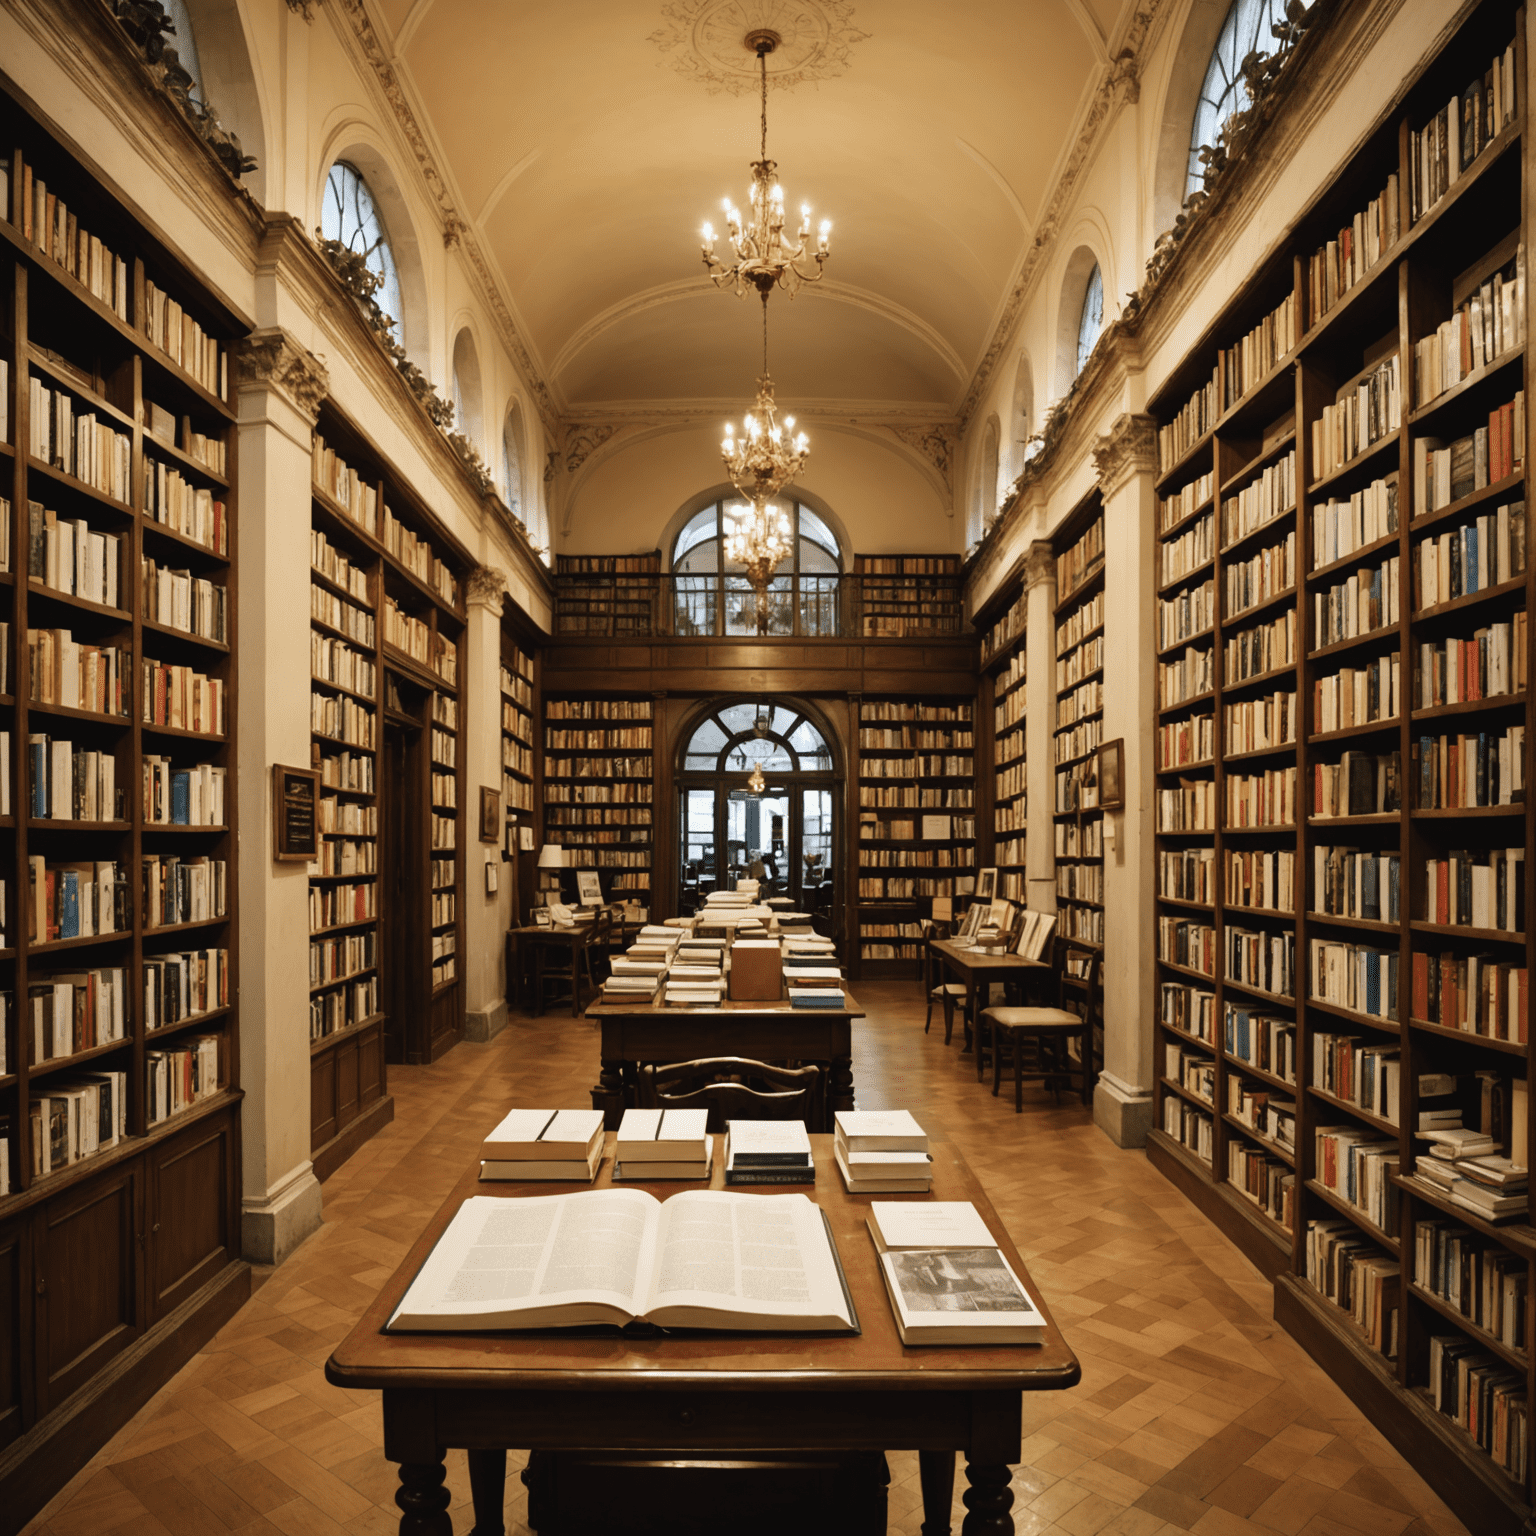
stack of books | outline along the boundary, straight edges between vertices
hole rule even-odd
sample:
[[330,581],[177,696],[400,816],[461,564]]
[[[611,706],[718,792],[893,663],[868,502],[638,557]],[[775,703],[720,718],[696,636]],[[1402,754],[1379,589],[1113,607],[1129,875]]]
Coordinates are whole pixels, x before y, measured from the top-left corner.
[[845,1008],[844,980],[832,940],[811,935],[786,938],[782,941],[783,969],[787,992],[792,1008]]
[[835,1116],[834,1156],[850,1193],[928,1192],[932,1182],[932,1162],[926,1134],[907,1110],[838,1111]]
[[614,1179],[619,1180],[667,1180],[708,1179],[712,1166],[713,1139],[707,1132],[708,1110],[703,1108],[663,1109],[626,1109],[616,1138]]
[[669,965],[682,935],[678,930],[647,925],[623,954],[611,961],[611,975],[603,981],[602,1001],[632,1002],[652,999]]
[[1420,1179],[1445,1193],[1454,1203],[1496,1225],[1526,1219],[1528,1212],[1528,1169],[1501,1154],[1501,1145],[1492,1135],[1461,1126],[1426,1128],[1421,1125],[1419,1136],[1431,1142],[1429,1155],[1416,1157],[1415,1171]]
[[480,1180],[544,1181],[565,1180],[593,1181],[602,1160],[603,1112],[592,1110],[517,1109],[510,1112],[482,1142]]
[[776,1185],[814,1182],[815,1175],[811,1147],[804,1123],[796,1121],[733,1120],[727,1126],[725,1178],[727,1185]]
[[717,945],[711,949],[684,940],[679,945],[667,973],[664,1001],[669,1006],[719,1006],[724,997],[723,946]]

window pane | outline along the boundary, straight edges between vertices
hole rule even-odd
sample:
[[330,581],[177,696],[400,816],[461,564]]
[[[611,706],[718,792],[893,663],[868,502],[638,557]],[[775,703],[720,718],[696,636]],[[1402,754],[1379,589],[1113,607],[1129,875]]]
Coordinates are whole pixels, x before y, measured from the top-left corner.
[[[693,516],[678,535],[673,552],[673,569],[682,569],[683,558],[692,550],[707,540],[715,540],[718,535],[717,516],[718,508],[714,503]],[[711,564],[707,566],[695,565],[689,568],[696,570],[717,568]]]
[[706,753],[716,756],[726,743],[728,736],[715,719],[711,718],[703,722],[695,731],[688,748],[690,753]]
[[804,573],[819,574],[838,574],[839,566],[836,556],[809,538],[802,536],[799,542],[800,571]]
[[[811,539],[832,557],[834,563],[832,568],[836,569],[839,550],[837,541],[830,529],[822,519],[807,507],[799,505],[799,530],[803,539]],[[802,560],[805,555],[802,548]]]
[[179,63],[193,79],[192,97],[199,102],[207,102],[205,93],[199,55],[190,15],[184,0],[163,0],[165,10],[173,25],[173,31],[167,40],[175,47]]
[[789,742],[796,752],[805,755],[824,754],[827,750],[821,734],[811,722],[803,719],[789,737]]
[[674,632],[679,636],[698,635],[712,635],[717,633],[717,611],[718,595],[717,578],[712,575],[678,577],[674,584],[675,613],[674,618]]
[[360,172],[347,162],[337,161],[329,173],[322,212],[322,234],[364,257],[367,266],[381,281],[373,296],[385,315],[399,326],[402,310],[398,274],[382,219]]
[[751,730],[754,724],[760,706],[750,703],[738,703],[729,706],[719,712],[719,717],[724,726],[732,735]]
[[696,543],[684,554],[674,557],[673,566],[674,572],[681,575],[694,575],[718,571],[720,543],[712,533],[708,537]]
[[[1095,264],[1087,284],[1079,325],[1077,353],[1077,372],[1081,373],[1098,339],[1102,327],[1103,289],[1102,275],[1099,266]],[[984,493],[992,498],[995,506],[995,485],[984,489]],[[994,444],[993,452],[994,462],[996,449]]]

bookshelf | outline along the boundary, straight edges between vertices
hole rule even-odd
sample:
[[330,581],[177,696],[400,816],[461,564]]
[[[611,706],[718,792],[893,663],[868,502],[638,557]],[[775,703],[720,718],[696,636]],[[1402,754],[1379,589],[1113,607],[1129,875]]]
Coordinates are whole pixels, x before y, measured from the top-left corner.
[[[1530,562],[1524,559],[1527,347],[1524,10],[1476,5],[1186,359],[1150,403],[1160,429],[1155,596],[1158,606],[1156,1118],[1148,1153],[1276,1282],[1276,1316],[1363,1407],[1473,1530],[1514,1533],[1532,1518],[1529,1307],[1536,1228],[1475,1213],[1417,1171],[1431,1144],[1415,1134],[1421,1115],[1450,1110],[1528,1166],[1530,924]],[[1457,172],[1424,151],[1424,135],[1453,98],[1469,104]],[[1458,1394],[1456,1360],[1469,1356],[1497,1429],[1475,1437]],[[1490,1303],[1454,1296],[1461,1274],[1492,1277]]]
[[960,633],[962,609],[961,558],[957,555],[855,555],[854,569],[859,582],[860,634],[865,638],[918,638]]
[[[0,1381],[0,1490],[24,1520],[47,1497],[37,1467],[76,1468],[249,1296],[249,1268],[240,1262],[240,1069],[238,915],[236,413],[230,402],[229,351],[250,324],[136,218],[79,154],[0,87],[0,881],[5,917],[0,945],[0,1347],[13,1364]],[[114,1364],[129,1387],[103,1388],[102,1373]]]
[[463,580],[468,562],[363,435],[336,407],[326,404],[313,442],[311,543],[312,765],[322,772],[322,817],[327,856],[311,870],[311,1016],[312,1138],[317,1166],[335,1167],[388,1117],[386,1061],[430,1062],[459,1037],[463,1012],[458,966],[463,924],[464,786],[458,687],[464,631]]
[[526,916],[525,892],[534,888],[530,876],[535,865],[539,834],[539,800],[537,730],[539,687],[537,651],[510,627],[511,613],[504,613],[501,640],[500,690],[503,818],[503,857],[510,865],[513,878],[512,906],[514,926]]
[[660,550],[634,555],[557,555],[555,568],[556,634],[568,636],[647,636],[655,633],[655,611],[662,565]]
[[857,698],[859,827],[855,917],[859,936],[857,974],[871,976],[909,973],[922,960],[921,922],[931,916],[933,899],[968,896],[974,888],[976,842],[975,707],[973,701],[950,697],[864,696]]
[[981,619],[981,672],[989,680],[992,704],[992,864],[998,868],[997,895],[1018,904],[1027,905],[1026,842],[1027,837],[1026,706],[1027,595],[1020,581],[1009,582]]
[[1104,612],[1104,517],[1099,493],[1094,491],[1067,517],[1052,542],[1056,555],[1058,600],[1054,611],[1055,689],[1052,739],[1054,804],[1053,810],[1059,934],[1101,949],[1104,943],[1103,814],[1097,808],[1097,752],[1102,739]]
[[[543,781],[545,839],[566,849],[567,868],[597,870],[605,899],[650,909],[654,846],[653,701],[648,697],[544,697],[544,746]],[[560,877],[546,874],[543,894],[555,900]],[[574,876],[564,886],[567,901],[575,900]]]

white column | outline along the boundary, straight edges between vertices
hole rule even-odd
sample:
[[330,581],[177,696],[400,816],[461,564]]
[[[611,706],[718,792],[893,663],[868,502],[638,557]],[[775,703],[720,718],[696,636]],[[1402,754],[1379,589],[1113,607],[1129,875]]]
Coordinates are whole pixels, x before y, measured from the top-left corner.
[[1055,631],[1056,575],[1054,555],[1050,540],[1036,540],[1026,552],[1023,577],[1026,600],[1026,721],[1025,725],[1027,812],[1026,853],[1026,902],[1032,910],[1048,913],[1057,911],[1054,832],[1053,733],[1055,713]]
[[[506,576],[499,568],[480,566],[471,571],[465,588],[468,617],[466,686],[461,696],[461,749],[465,754],[465,782],[469,804],[464,927],[466,953],[459,960],[466,987],[465,1040],[483,1042],[496,1036],[507,1023],[504,969],[504,936],[512,921],[512,865],[503,863],[501,852],[506,805],[501,804],[496,843],[478,841],[481,787],[502,793],[500,668],[501,662],[501,624]],[[487,893],[486,866],[495,870],[497,892]]]
[[1105,872],[1104,1069],[1095,1091],[1094,1116],[1099,1126],[1120,1146],[1143,1146],[1152,1123],[1153,1049],[1152,978],[1155,973],[1155,946],[1151,918],[1154,889],[1154,728],[1155,673],[1153,600],[1155,424],[1149,416],[1122,414],[1094,449],[1104,506],[1106,556],[1103,739],[1124,741],[1125,809],[1104,814]]
[[271,764],[308,767],[311,762],[308,589],[312,429],[329,384],[325,367],[279,328],[255,332],[242,348],[238,402],[238,744],[240,839],[240,1071],[245,1095],[242,1111],[242,1247],[247,1259],[277,1265],[321,1223],[321,1191],[310,1162],[310,1065],[308,1007],[308,878],[305,864],[273,862]]

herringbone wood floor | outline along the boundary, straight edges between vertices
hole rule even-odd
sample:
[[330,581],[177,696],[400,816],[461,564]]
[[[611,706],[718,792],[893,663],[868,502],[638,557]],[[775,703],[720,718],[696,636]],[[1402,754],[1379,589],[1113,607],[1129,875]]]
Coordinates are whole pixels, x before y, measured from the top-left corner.
[[[922,1029],[917,985],[884,981],[858,990],[871,1016],[855,1036],[855,1084],[863,1107],[912,1107],[928,1126],[952,1134],[981,1178],[1084,1365],[1079,1389],[1027,1399],[1021,1463],[1014,1476],[1015,1522],[1021,1536],[1239,1536],[1465,1536],[1464,1527],[1272,1320],[1269,1287],[1221,1235],[1135,1153],[1116,1150],[1079,1107],[1027,1089],[1023,1116],[976,1084],[970,1060]],[[45,1536],[373,1536],[396,1530],[395,1469],[382,1458],[378,1402],[325,1384],[322,1364],[454,1182],[483,1133],[511,1105],[582,1105],[598,1068],[595,1033],[585,1022],[549,1016],[515,1021],[489,1046],[461,1045],[432,1068],[391,1068],[398,1118],[325,1185],[325,1225],[262,1284],[250,1303],[59,1495],[27,1532]],[[921,1516],[915,1455],[892,1455],[891,1533],[916,1536]],[[464,1455],[449,1459],[455,1530],[472,1525]],[[524,1536],[522,1486],[509,1467],[507,1529]]]

